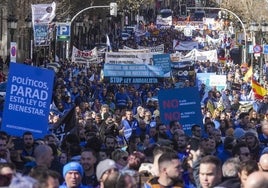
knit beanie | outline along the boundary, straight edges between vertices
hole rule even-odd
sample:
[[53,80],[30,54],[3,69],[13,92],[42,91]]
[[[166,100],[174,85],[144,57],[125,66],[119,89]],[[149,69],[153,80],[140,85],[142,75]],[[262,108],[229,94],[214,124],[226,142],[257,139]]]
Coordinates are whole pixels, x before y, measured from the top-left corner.
[[77,162],[70,162],[66,164],[63,168],[63,177],[65,177],[68,172],[71,171],[75,171],[79,172],[80,175],[83,176],[83,167]]

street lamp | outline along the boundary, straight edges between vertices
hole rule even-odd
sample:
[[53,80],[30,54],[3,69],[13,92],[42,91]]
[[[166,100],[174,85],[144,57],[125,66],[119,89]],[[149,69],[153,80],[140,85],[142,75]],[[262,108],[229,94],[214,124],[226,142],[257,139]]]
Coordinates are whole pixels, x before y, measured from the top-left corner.
[[107,28],[108,32],[106,33],[110,33],[110,30],[112,22],[112,16],[109,15],[111,14],[107,14],[106,18],[107,20]]
[[268,32],[268,23],[267,22],[263,22],[261,25],[262,32]]
[[26,19],[25,18],[26,26],[27,30],[28,29],[29,42],[28,46],[29,45],[27,50],[28,52],[29,57],[32,61],[32,20],[31,15],[28,15]]
[[79,17],[78,18],[75,23],[76,27],[76,34],[78,38],[76,39],[78,40],[77,43],[78,46],[77,46],[80,50],[81,48],[80,49],[81,35],[81,29],[79,28],[83,27],[83,20],[81,16]]
[[101,41],[101,29],[102,19],[100,15],[98,16],[99,26],[99,45]]
[[[256,44],[255,36],[257,31],[258,31],[258,28],[259,24],[255,22],[251,22],[249,25],[249,31],[251,32],[252,40],[252,46],[254,47]],[[259,76],[260,76],[259,74],[261,73],[259,72],[257,73],[258,69],[258,65],[256,65],[256,63],[257,57],[255,61],[254,59],[254,56],[252,52],[251,57],[251,61],[253,69],[253,72],[255,72],[258,74],[254,74]],[[256,79],[258,79],[257,77]]]
[[[266,40],[265,39],[265,35],[267,31],[268,33],[268,24],[265,22],[260,23],[262,24],[255,23],[257,22],[252,22],[250,25],[250,31],[252,32],[253,36],[252,45],[253,43],[253,48],[258,45],[263,46]],[[263,53],[255,53],[255,56],[257,61],[257,65],[255,66],[259,71],[259,78],[260,84],[264,84],[264,71],[263,69],[264,57]]]
[[[261,44],[262,46],[267,43],[266,39],[265,36],[266,38],[266,34],[268,31],[268,26],[267,22],[263,21],[261,24]],[[267,81],[267,77],[266,76],[267,74],[265,69],[264,64],[266,61],[265,62],[265,57],[264,53],[262,53],[261,60],[261,79],[262,83],[266,83],[264,82]]]
[[90,49],[94,46],[93,43],[92,39],[93,25],[93,20],[90,19],[88,22],[89,23],[88,36],[88,49]]
[[125,26],[129,25],[129,20],[128,13],[128,9],[125,5],[123,8],[124,16],[124,25],[127,25]]
[[11,42],[15,41],[14,40],[13,38],[16,28],[17,30],[17,21],[18,21],[15,16],[14,14],[10,15],[9,15],[7,19],[8,27],[9,31],[10,29],[11,38]]

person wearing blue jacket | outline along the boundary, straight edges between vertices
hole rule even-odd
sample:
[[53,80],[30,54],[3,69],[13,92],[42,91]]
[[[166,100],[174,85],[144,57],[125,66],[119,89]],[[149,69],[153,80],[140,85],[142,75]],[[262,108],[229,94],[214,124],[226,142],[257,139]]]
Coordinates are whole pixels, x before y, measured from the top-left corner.
[[63,175],[65,182],[58,188],[91,188],[93,187],[89,186],[82,185],[82,179],[84,171],[82,166],[77,162],[68,162],[63,168]]

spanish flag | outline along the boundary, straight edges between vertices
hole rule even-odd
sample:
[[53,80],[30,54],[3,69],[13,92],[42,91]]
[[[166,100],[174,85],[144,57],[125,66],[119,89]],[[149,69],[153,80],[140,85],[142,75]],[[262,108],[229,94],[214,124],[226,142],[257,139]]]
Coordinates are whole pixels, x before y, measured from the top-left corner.
[[252,89],[256,100],[257,99],[262,99],[264,96],[265,95],[268,93],[266,89],[257,82],[256,80],[252,79]]
[[249,82],[251,79],[253,74],[253,70],[251,65],[244,76],[243,80],[247,82]]

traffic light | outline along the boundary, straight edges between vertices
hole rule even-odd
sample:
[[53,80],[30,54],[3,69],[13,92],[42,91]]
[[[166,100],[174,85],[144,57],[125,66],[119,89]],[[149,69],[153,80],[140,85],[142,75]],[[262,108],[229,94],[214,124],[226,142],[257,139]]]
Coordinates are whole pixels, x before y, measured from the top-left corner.
[[180,5],[180,10],[181,16],[187,16],[187,7],[184,3],[183,5]]
[[110,5],[110,14],[111,16],[115,16],[116,18],[117,14],[117,3],[111,2]]

